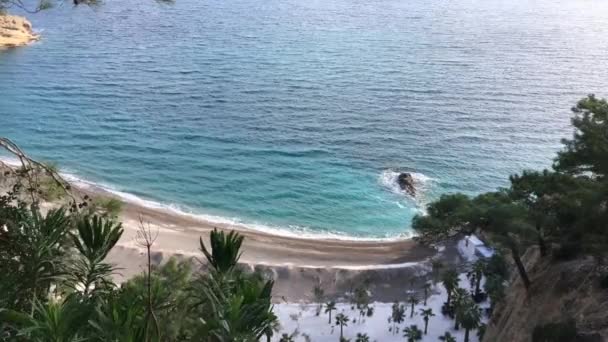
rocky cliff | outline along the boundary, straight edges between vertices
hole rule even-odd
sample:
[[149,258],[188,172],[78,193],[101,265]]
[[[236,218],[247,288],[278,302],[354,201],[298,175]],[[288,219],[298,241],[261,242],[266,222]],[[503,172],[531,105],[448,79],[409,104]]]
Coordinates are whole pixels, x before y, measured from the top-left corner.
[[[526,267],[532,280],[532,285],[528,296],[522,283],[515,277],[509,287],[504,301],[497,305],[493,318],[487,328],[483,342],[532,342],[535,327],[537,336],[543,335],[545,338],[538,338],[533,341],[595,342],[608,341],[608,289],[601,286],[601,277],[606,274],[606,269],[599,266],[592,257],[558,262],[547,257],[541,259],[537,250],[531,248],[524,257]],[[559,340],[549,337],[554,335],[571,336]]]
[[40,38],[33,32],[31,23],[23,17],[8,15],[0,15],[0,48],[13,47],[25,45]]

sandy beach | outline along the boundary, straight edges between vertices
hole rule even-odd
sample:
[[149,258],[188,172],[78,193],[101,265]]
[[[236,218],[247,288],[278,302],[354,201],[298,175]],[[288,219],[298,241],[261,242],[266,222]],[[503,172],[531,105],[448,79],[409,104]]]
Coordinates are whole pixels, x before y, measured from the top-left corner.
[[[263,272],[276,281],[274,295],[277,301],[311,301],[311,289],[317,284],[321,285],[329,297],[340,298],[356,284],[368,280],[374,300],[389,301],[404,295],[405,280],[411,279],[413,284],[421,282],[430,269],[430,258],[439,255],[435,249],[419,245],[410,239],[390,241],[370,241],[297,238],[266,233],[236,225],[216,224],[168,210],[143,206],[132,202],[125,202],[119,218],[123,223],[125,231],[118,244],[108,257],[109,261],[117,265],[120,269],[116,277],[120,282],[141,272],[146,264],[145,252],[136,239],[141,219],[152,232],[158,234],[153,247],[152,258],[156,265],[173,257],[192,260],[198,266],[202,255],[199,250],[199,236],[207,243],[209,232],[214,228],[225,230],[236,230],[245,236],[241,261],[242,267]],[[82,191],[92,196],[115,196],[103,189],[94,187]],[[457,252],[450,253],[449,249],[440,254],[443,259],[452,258]]]

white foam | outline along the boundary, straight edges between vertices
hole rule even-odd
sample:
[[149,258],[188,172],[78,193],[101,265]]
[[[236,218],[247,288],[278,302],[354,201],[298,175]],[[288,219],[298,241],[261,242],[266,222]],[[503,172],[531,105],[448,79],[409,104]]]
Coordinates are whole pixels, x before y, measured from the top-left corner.
[[[416,205],[418,212],[425,215],[425,209],[427,202],[427,197],[426,195],[435,180],[434,178],[425,175],[421,173],[408,171],[412,176],[417,193],[415,198],[410,195],[401,188],[398,182],[398,178],[401,173],[407,171],[402,171],[395,169],[386,169],[381,172],[378,178],[378,181],[380,185],[391,192],[400,196],[404,199],[408,200]],[[401,208],[405,207],[400,201],[395,203]]]
[[[302,239],[317,239],[346,241],[369,242],[391,242],[409,239],[414,236],[413,231],[404,232],[398,235],[394,235],[383,237],[361,237],[353,236],[338,232],[319,232],[303,226],[291,225],[285,227],[273,226],[256,222],[247,222],[235,217],[226,217],[202,213],[190,208],[174,203],[163,203],[143,198],[131,193],[118,190],[114,187],[108,184],[93,182],[79,177],[74,173],[63,170],[59,173],[65,180],[78,187],[90,190],[99,189],[114,195],[126,202],[152,209],[168,211],[177,215],[185,216],[209,223],[244,229],[248,229],[274,235]],[[429,178],[421,174],[415,173],[411,173],[416,182],[421,182],[420,188],[422,189],[422,183],[426,182]],[[19,166],[21,162],[16,158],[0,158],[5,163],[12,166]],[[394,170],[385,177],[394,177],[393,183],[398,187],[396,179],[399,173]],[[402,194],[401,190],[397,190]]]
[[[212,224],[224,225],[236,228],[253,230],[273,235],[302,239],[315,239],[366,242],[390,242],[404,240],[413,237],[412,232],[407,232],[397,235],[376,238],[351,236],[343,233],[335,232],[325,232],[321,233],[313,230],[307,227],[292,225],[285,227],[272,226],[255,222],[247,222],[235,217],[226,217],[202,213],[198,212],[193,209],[174,203],[163,203],[143,198],[131,193],[121,191],[110,185],[101,183],[93,182],[79,177],[71,172],[64,172],[63,169],[60,173],[65,180],[78,187],[90,190],[99,189],[114,195],[126,202],[152,209],[169,211],[174,214],[188,217]],[[2,158],[4,162],[12,166],[16,166],[20,165],[18,159]]]

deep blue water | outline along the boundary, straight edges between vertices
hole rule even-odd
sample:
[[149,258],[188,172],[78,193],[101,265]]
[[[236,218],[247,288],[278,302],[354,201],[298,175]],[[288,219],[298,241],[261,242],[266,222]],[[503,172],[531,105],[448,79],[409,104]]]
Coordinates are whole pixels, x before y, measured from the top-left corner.
[[[586,93],[608,96],[608,0],[460,0],[311,0],[177,0],[171,7],[148,0],[107,1],[98,9],[64,6],[29,17],[44,40],[31,46],[0,53],[0,135],[11,137],[35,157],[55,161],[66,171],[113,188],[189,211],[275,227],[366,237],[394,236],[408,232],[412,216],[429,200],[449,191],[475,193],[506,185],[506,176],[523,168],[548,167],[562,137],[570,136],[569,108]],[[395,191],[391,170],[401,168],[417,172],[424,191],[416,202]]]

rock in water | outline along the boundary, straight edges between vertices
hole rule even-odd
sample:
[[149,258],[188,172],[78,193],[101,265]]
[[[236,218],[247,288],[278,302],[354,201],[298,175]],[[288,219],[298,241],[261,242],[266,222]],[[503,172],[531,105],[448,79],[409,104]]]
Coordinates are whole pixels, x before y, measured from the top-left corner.
[[406,172],[404,173],[400,173],[397,180],[399,185],[401,189],[410,195],[410,196],[415,197],[416,193],[415,185],[414,184],[414,180],[411,174]]
[[0,48],[13,47],[25,45],[31,42],[39,39],[39,36],[35,34],[29,21],[22,17],[9,15],[4,15],[0,14]]

